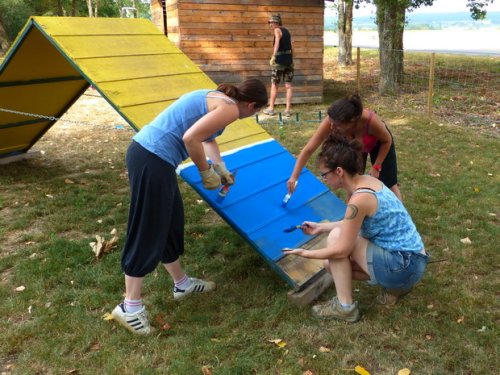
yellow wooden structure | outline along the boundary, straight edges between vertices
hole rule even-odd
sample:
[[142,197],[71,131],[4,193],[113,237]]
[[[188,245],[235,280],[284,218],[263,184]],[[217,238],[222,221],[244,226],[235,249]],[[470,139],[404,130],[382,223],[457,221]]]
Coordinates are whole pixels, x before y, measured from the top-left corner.
[[[0,67],[0,157],[26,153],[84,92],[91,84],[134,129],[138,130],[184,93],[200,88],[215,88],[214,82],[156,28],[150,21],[142,19],[47,17],[32,17],[12,45]],[[229,127],[220,140],[222,150],[232,149],[253,140],[257,141],[271,137],[252,119],[239,121]],[[246,126],[237,126],[243,122]]]

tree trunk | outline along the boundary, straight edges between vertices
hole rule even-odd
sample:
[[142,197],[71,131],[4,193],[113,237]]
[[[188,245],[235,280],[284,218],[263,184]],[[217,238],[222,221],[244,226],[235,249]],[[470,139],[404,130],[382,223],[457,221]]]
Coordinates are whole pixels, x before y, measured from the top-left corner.
[[403,37],[405,21],[405,14],[407,5],[407,1],[403,0],[376,0],[377,12],[376,12],[379,42],[380,75],[379,86],[379,90],[380,94],[395,94],[399,92],[400,85],[403,81],[404,68],[403,67],[404,58],[403,45]]
[[93,7],[92,0],[87,0],[87,5],[88,9],[89,17],[93,17]]
[[347,66],[353,64],[352,55],[352,32],[353,10],[353,0],[339,0],[338,3],[338,64],[341,66]]

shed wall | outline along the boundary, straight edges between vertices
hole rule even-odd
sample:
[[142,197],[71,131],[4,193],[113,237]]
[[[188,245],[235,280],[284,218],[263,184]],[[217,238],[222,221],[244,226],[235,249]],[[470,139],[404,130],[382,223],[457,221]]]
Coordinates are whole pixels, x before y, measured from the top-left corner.
[[[273,34],[267,20],[271,14],[281,14],[283,25],[291,32],[294,51],[294,62],[295,70],[293,103],[313,103],[322,101],[323,87],[323,40],[324,0],[286,0],[270,1],[248,0],[166,0],[166,21],[168,37],[216,83],[226,82],[238,83],[247,78],[258,78],[270,84],[270,73],[269,60],[272,54]],[[152,0],[153,22],[164,32],[163,9],[159,0]],[[277,103],[284,103],[284,89],[280,87]]]

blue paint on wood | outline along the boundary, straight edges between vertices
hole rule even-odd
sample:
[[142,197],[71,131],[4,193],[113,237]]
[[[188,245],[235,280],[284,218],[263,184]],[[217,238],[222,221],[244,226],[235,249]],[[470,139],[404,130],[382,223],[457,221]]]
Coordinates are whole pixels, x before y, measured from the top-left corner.
[[282,206],[283,197],[287,193],[286,184],[296,159],[274,139],[225,155],[224,159],[229,170],[238,170],[236,182],[223,199],[218,194],[219,190],[207,190],[203,188],[197,168],[193,165],[181,170],[180,175],[186,181],[209,203],[211,207],[251,244],[255,249],[270,262],[277,262],[283,255],[281,249],[286,247],[291,248],[299,247],[312,238],[299,230],[285,234],[284,229],[294,225],[301,224],[304,220],[317,221],[325,220],[334,221],[343,219],[346,205],[327,188],[321,181],[305,168],[300,175],[300,184],[286,206]]

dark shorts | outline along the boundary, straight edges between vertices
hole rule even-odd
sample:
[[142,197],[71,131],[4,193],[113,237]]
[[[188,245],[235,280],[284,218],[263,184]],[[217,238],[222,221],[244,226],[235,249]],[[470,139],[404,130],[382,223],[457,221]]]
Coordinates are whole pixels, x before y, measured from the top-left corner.
[[425,271],[428,261],[429,255],[405,251],[387,251],[369,241],[367,249],[367,260],[370,279],[370,284],[375,285],[380,285],[385,288],[396,290],[410,290],[422,277]]
[[126,240],[122,254],[122,268],[126,275],[134,277],[143,277],[154,270],[159,263],[170,263],[178,259],[184,251],[184,212],[182,200],[178,186],[175,168],[133,141],[129,147],[126,157],[131,193],[131,199]]
[[279,65],[275,65],[272,67],[271,74],[271,82],[278,85],[281,81],[282,78],[285,83],[291,83],[293,79],[294,75],[294,70],[293,65],[291,66]]
[[[395,147],[394,140],[393,140],[389,151],[381,166],[382,169],[380,173],[379,178],[388,188],[390,188],[398,184],[398,173],[396,152]],[[373,166],[378,156],[380,145],[377,141],[377,143],[370,153],[370,160]],[[365,166],[366,166],[367,153],[364,154]]]

